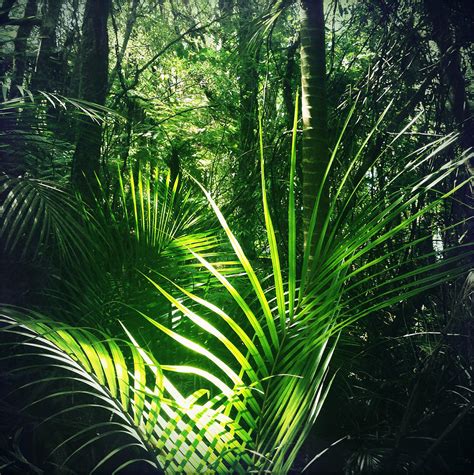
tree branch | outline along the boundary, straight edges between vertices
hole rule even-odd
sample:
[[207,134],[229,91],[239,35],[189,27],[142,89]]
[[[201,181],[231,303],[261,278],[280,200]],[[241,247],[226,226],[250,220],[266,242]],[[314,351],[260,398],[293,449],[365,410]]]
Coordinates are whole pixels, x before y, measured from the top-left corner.
[[42,21],[40,18],[36,17],[26,17],[24,18],[11,19],[7,18],[0,18],[0,26],[20,26],[27,25],[40,26]]
[[155,62],[166,52],[173,46],[189,34],[204,30],[219,20],[219,18],[215,18],[203,26],[199,26],[199,22],[196,23],[174,39],[170,42],[164,47],[142,66],[135,71],[134,78],[133,82],[129,85],[116,97],[115,102],[118,102],[128,91],[132,89],[137,85],[139,80],[139,76]]

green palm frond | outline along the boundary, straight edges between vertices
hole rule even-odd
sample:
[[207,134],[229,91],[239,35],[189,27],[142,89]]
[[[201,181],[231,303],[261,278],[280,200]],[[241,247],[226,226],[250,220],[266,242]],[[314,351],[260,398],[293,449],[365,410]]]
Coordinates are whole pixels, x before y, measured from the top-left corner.
[[137,248],[150,250],[157,255],[170,248],[171,244],[193,247],[203,252],[216,246],[216,238],[212,230],[203,231],[203,222],[199,207],[200,203],[192,196],[192,189],[179,177],[172,179],[170,169],[162,173],[156,172],[150,177],[143,175],[140,170],[135,178],[131,170],[125,182],[119,171],[119,181],[121,197],[121,210],[114,219],[118,223],[125,226],[127,235]]
[[3,251],[7,253],[19,252],[21,258],[29,257],[35,259],[42,257],[50,257],[53,252],[58,252],[60,256],[66,263],[70,264],[79,260],[91,259],[95,246],[92,237],[96,233],[91,231],[90,225],[96,228],[96,224],[90,213],[66,190],[51,182],[24,177],[20,178],[13,178],[3,175],[0,179],[0,192],[4,197],[0,210],[0,237],[3,241]]
[[[21,87],[19,97],[0,101],[0,118],[5,121],[11,119],[16,120],[21,113],[26,110],[31,110],[38,113],[41,112],[45,105],[54,109],[77,112],[79,114],[97,122],[102,122],[106,116],[120,117],[118,113],[107,107],[86,101],[82,99],[72,98],[55,93],[43,91],[31,91]],[[2,129],[0,136],[6,135],[7,131]]]
[[[56,388],[60,382],[76,382],[74,389],[53,391],[29,404],[26,408],[47,402],[53,399],[74,395],[87,395],[95,400],[77,406],[64,409],[50,415],[44,423],[67,413],[99,407],[110,414],[110,419],[79,430],[62,442],[53,452],[66,445],[76,446],[64,464],[96,439],[91,439],[83,445],[78,443],[87,432],[93,434],[100,427],[103,438],[110,432],[126,434],[129,440],[122,446],[117,446],[91,468],[92,473],[105,464],[110,464],[112,458],[129,447],[131,439],[144,452],[143,461],[152,464],[155,468],[162,467],[171,473],[185,471],[189,473],[200,473],[212,466],[218,471],[232,469],[239,473],[245,473],[243,466],[250,464],[251,458],[246,452],[245,445],[250,438],[237,423],[226,414],[232,406],[240,407],[240,395],[238,390],[217,395],[211,399],[204,398],[209,392],[201,388],[185,398],[175,387],[166,374],[179,372],[191,374],[199,371],[195,368],[180,366],[162,366],[138,344],[130,333],[125,329],[128,339],[119,341],[96,331],[71,327],[48,320],[36,313],[31,312],[27,314],[10,309],[4,309],[0,321],[2,334],[15,337],[19,350],[1,360],[15,359],[15,371],[25,371],[32,368],[31,361],[41,360],[41,368],[55,368],[61,371],[59,376],[34,378],[17,390],[26,390],[36,385],[54,382]],[[21,365],[22,356],[27,358],[28,364]]]
[[[173,180],[168,169],[150,176],[138,172],[136,177],[131,171],[123,176],[119,173],[119,185],[120,203],[114,207],[105,192],[92,211],[98,221],[104,244],[99,258],[91,262],[85,268],[87,275],[73,275],[74,291],[84,294],[84,289],[90,289],[85,293],[91,297],[88,313],[97,317],[109,302],[116,302],[112,306],[116,314],[119,310],[116,304],[121,302],[145,310],[144,304],[163,307],[163,301],[159,302],[142,280],[141,273],[159,275],[178,281],[181,286],[190,289],[210,285],[192,256],[191,249],[215,261],[225,274],[230,274],[239,270],[238,262],[226,259],[217,250],[221,240],[218,236],[215,227],[210,226],[202,209],[203,200],[194,198],[190,184],[180,178]],[[84,303],[84,295],[77,295],[77,300]]]
[[50,302],[68,301],[67,307],[72,313],[81,314],[82,322],[105,314],[116,313],[120,302],[131,304],[156,300],[142,297],[144,290],[139,272],[158,272],[174,278],[179,274],[179,283],[189,289],[203,281],[189,248],[211,259],[219,255],[221,271],[231,274],[239,269],[236,261],[225,260],[216,251],[219,241],[213,228],[203,226],[203,216],[199,212],[201,204],[191,196],[191,189],[186,184],[171,180],[169,171],[150,178],[138,174],[138,180],[131,175],[120,181],[121,201],[118,206],[112,206],[105,193],[102,199],[97,200],[96,206],[88,206],[67,189],[49,181],[25,177],[15,178],[4,176],[0,178],[0,191],[4,199],[0,209],[0,235],[3,254],[11,259],[27,260],[42,266],[45,260],[51,265],[59,265],[57,283],[42,291]]
[[71,158],[71,145],[75,140],[72,123],[77,121],[90,120],[99,123],[123,120],[120,115],[109,108],[78,99],[66,97],[55,93],[40,91],[32,91],[19,87],[20,96],[0,102],[0,153],[4,171],[12,176],[24,176],[26,171],[34,176],[49,179],[55,178],[62,181],[68,174]]
[[[212,197],[201,187],[228,238],[243,268],[253,293],[245,296],[203,256],[193,252],[196,259],[216,279],[234,302],[235,314],[230,315],[217,305],[177,286],[175,292],[168,292],[152,280],[156,289],[200,330],[189,330],[197,334],[205,330],[207,345],[204,349],[187,336],[176,333],[149,316],[142,316],[179,344],[191,349],[213,375],[225,378],[230,388],[243,384],[258,390],[246,395],[240,420],[252,437],[252,449],[263,456],[258,461],[258,470],[276,473],[287,473],[319,413],[330,388],[334,375],[330,371],[330,363],[341,330],[357,320],[462,274],[469,268],[458,260],[464,246],[445,250],[443,257],[427,263],[425,255],[403,258],[408,249],[412,250],[432,235],[412,240],[405,236],[413,221],[433,210],[455,193],[465,183],[460,183],[447,192],[440,192],[437,187],[467,161],[465,156],[446,164],[421,178],[410,178],[410,171],[438,154],[456,141],[454,135],[438,140],[413,155],[402,173],[387,183],[387,197],[379,201],[362,188],[362,181],[354,187],[349,178],[369,141],[369,136],[348,166],[347,172],[335,194],[321,235],[317,242],[306,246],[301,275],[296,274],[296,227],[294,185],[290,185],[289,210],[289,237],[290,247],[288,269],[282,265],[267,200],[263,160],[263,143],[260,135],[263,207],[273,273],[272,291],[265,290],[264,279],[260,279]],[[344,209],[353,201],[354,192],[358,192],[359,203],[355,213],[347,214]],[[410,209],[423,195],[425,205],[411,213]],[[319,201],[317,199],[310,226],[314,231]],[[295,153],[293,148],[290,176],[295,177]],[[327,173],[327,177],[339,151],[336,146]],[[387,251],[386,243],[398,243],[394,250]],[[217,357],[212,348],[222,348]],[[392,263],[394,255],[398,257],[396,264]],[[374,258],[373,249],[379,250]]]
[[[213,259],[212,244],[184,237],[180,244],[184,259],[174,261],[176,265],[192,258],[201,275],[213,280],[217,292],[206,295],[201,286],[188,286],[157,268],[154,273],[143,272],[160,301],[173,306],[186,325],[176,326],[162,318],[163,312],[138,311],[141,321],[159,334],[160,345],[151,353],[145,350],[131,330],[125,327],[127,357],[119,343],[98,333],[43,323],[36,318],[27,320],[7,309],[4,319],[8,330],[19,325],[29,336],[32,331],[41,341],[41,351],[80,367],[79,372],[108,402],[116,405],[158,465],[169,473],[288,473],[302,445],[319,414],[336,375],[330,364],[342,330],[360,319],[465,273],[462,245],[437,253],[413,252],[432,235],[411,239],[409,231],[412,223],[448,200],[464,183],[442,192],[440,187],[468,159],[465,155],[432,170],[421,178],[411,173],[455,142],[454,135],[439,139],[408,156],[402,171],[387,179],[379,196],[356,174],[370,139],[381,125],[384,113],[352,159],[336,189],[317,240],[306,245],[301,265],[297,264],[295,187],[296,151],[296,121],[294,126],[290,167],[288,230],[288,265],[282,260],[267,199],[261,127],[260,140],[263,208],[272,272],[270,279],[261,276],[246,255],[212,196],[198,183],[223,230],[242,270],[239,280],[228,274]],[[174,208],[178,186],[167,179],[161,182],[167,190],[162,205],[155,204],[154,190],[159,190],[160,183],[146,182],[140,175],[121,185],[124,220],[130,243],[161,253],[180,237],[178,230],[193,225],[197,210],[181,213]],[[350,119],[349,115],[331,158],[323,181],[327,180],[341,150],[339,144]],[[172,347],[191,357],[160,364]],[[310,223],[310,237],[316,226],[319,203],[317,198]],[[386,147],[391,152],[402,132]],[[126,379],[118,377],[117,362]]]

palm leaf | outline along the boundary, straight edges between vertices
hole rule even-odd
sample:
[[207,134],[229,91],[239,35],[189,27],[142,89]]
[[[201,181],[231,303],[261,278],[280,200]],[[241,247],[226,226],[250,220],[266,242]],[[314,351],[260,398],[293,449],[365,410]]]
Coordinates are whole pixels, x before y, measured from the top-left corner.
[[[354,189],[351,178],[368,143],[382,123],[387,108],[348,165],[347,170],[333,197],[322,233],[317,242],[306,246],[301,274],[297,279],[295,260],[296,253],[294,189],[295,163],[295,141],[294,137],[290,173],[289,225],[291,249],[288,270],[282,269],[266,195],[263,161],[263,140],[260,132],[263,208],[267,232],[274,285],[269,292],[264,290],[264,279],[259,278],[212,197],[201,187],[229,240],[241,264],[253,293],[245,298],[230,281],[219,273],[211,263],[197,252],[192,252],[198,262],[216,278],[235,304],[236,314],[230,315],[213,302],[197,296],[175,284],[179,297],[165,290],[151,279],[153,285],[169,302],[206,332],[207,349],[194,348],[207,361],[206,365],[218,367],[227,377],[229,389],[241,383],[234,376],[239,373],[249,388],[256,383],[257,393],[244,399],[245,409],[238,410],[251,415],[242,420],[248,433],[252,434],[252,449],[262,456],[254,456],[254,462],[260,469],[276,473],[286,473],[290,469],[298,451],[315,421],[331,386],[330,364],[340,331],[355,321],[459,275],[467,270],[467,264],[453,267],[463,247],[455,247],[456,255],[450,256],[447,249],[444,258],[427,265],[424,255],[418,258],[416,268],[396,274],[407,263],[400,259],[396,265],[387,265],[388,260],[414,249],[424,239],[406,240],[406,232],[415,220],[437,208],[455,192],[463,183],[444,193],[438,193],[437,187],[467,161],[465,155],[420,178],[410,179],[410,171],[440,153],[456,139],[453,135],[437,141],[408,157],[411,164],[386,185],[392,190],[384,200],[371,197],[360,180]],[[188,337],[169,330],[161,323],[147,315],[141,316],[185,347],[196,345]],[[356,214],[350,216],[346,211],[355,196],[358,192],[359,204]],[[224,346],[229,356],[217,360],[211,349]],[[227,326],[226,339],[210,324],[213,320]],[[386,251],[386,244],[399,239],[404,243],[395,251]],[[320,202],[316,199],[310,226],[314,231]],[[338,145],[334,149],[326,174],[327,180],[339,150]],[[414,212],[409,211],[422,195],[426,204]],[[353,295],[363,271],[365,275],[360,295]],[[363,295],[369,285],[379,285],[371,298]],[[235,348],[247,348],[248,358],[236,357]],[[201,312],[184,304],[186,300],[201,305]],[[338,140],[339,144],[355,109],[355,104]],[[301,281],[299,300],[295,300],[297,280]],[[284,293],[283,284],[288,279],[288,292]],[[403,185],[395,188],[403,177]],[[256,382],[254,374],[262,379]],[[273,299],[277,305],[272,309]]]
[[[437,189],[468,159],[464,155],[419,178],[412,178],[411,170],[430,160],[455,141],[453,136],[437,140],[406,158],[407,166],[388,181],[379,198],[372,196],[363,179],[353,179],[369,141],[383,121],[385,110],[374,128],[362,142],[334,193],[319,239],[306,245],[300,275],[296,271],[296,214],[294,181],[296,162],[296,118],[290,165],[289,228],[289,257],[287,270],[282,264],[267,200],[262,133],[260,137],[263,209],[272,267],[272,285],[268,286],[247,257],[218,206],[208,192],[199,184],[241,266],[242,274],[238,280],[225,274],[213,260],[214,254],[204,238],[196,244],[190,239],[180,242],[186,260],[193,258],[200,273],[216,281],[216,286],[227,298],[226,308],[201,293],[202,286],[192,289],[157,272],[145,276],[160,297],[170,303],[186,324],[179,327],[167,325],[160,311],[155,315],[141,311],[137,313],[150,328],[157,329],[167,343],[192,354],[192,364],[178,360],[160,365],[157,356],[146,351],[125,326],[127,357],[119,342],[85,329],[80,330],[44,322],[37,316],[30,320],[8,309],[4,318],[7,332],[15,332],[24,345],[49,358],[55,365],[66,366],[88,386],[87,393],[97,393],[100,406],[114,413],[131,432],[142,448],[153,455],[150,459],[170,473],[182,472],[241,473],[258,472],[287,473],[320,412],[335,376],[331,363],[341,331],[351,323],[463,273],[468,266],[460,263],[463,247],[457,246],[428,261],[427,253],[412,253],[428,236],[413,240],[407,232],[414,221],[431,212],[451,197],[463,182],[442,193]],[[174,215],[178,185],[170,183],[169,176],[161,183],[146,182],[140,174],[121,187],[125,221],[133,246],[164,250],[180,234],[175,231],[196,219],[193,212]],[[328,180],[344,133],[352,116],[351,112],[334,149],[324,180]],[[167,189],[165,198],[161,202],[153,193],[162,183]],[[319,204],[316,199],[309,230],[315,230]],[[102,466],[123,449],[110,451],[95,467]],[[177,387],[192,379],[185,396]],[[58,391],[52,397],[61,397],[68,392]],[[247,288],[242,291],[242,280],[247,280]],[[356,201],[357,205],[350,213],[346,212]],[[134,463],[134,458],[118,467]],[[129,377],[120,379],[125,370]],[[424,205],[416,207],[422,197]],[[211,399],[201,402],[206,394]]]
[[59,253],[61,259],[70,264],[78,260],[91,259],[94,248],[96,247],[90,227],[97,227],[92,217],[79,202],[64,189],[52,182],[27,178],[13,178],[3,175],[0,179],[0,191],[5,197],[0,209],[0,237],[3,241],[3,250],[8,254],[18,251],[22,260],[27,256],[33,259],[50,255],[53,249]]
[[[96,402],[85,403],[57,411],[46,419],[43,423],[76,410],[84,410],[98,407],[110,413],[114,418],[81,429],[62,442],[53,452],[80,439],[84,434],[96,432],[99,427],[104,431],[75,447],[63,464],[90,445],[113,434],[122,433],[127,435],[129,440],[121,446],[116,447],[96,463],[93,470],[110,463],[115,456],[130,446],[136,446],[142,449],[144,455],[142,460],[156,467],[161,466],[174,473],[180,471],[192,472],[198,469],[206,469],[211,464],[223,468],[231,466],[238,473],[245,473],[244,465],[250,463],[250,458],[242,448],[250,438],[225,412],[228,405],[241,405],[238,391],[220,394],[203,404],[199,402],[207,390],[201,390],[188,397],[183,397],[163,372],[178,372],[193,374],[193,368],[161,366],[141,347],[127,330],[128,340],[119,342],[95,331],[70,327],[48,320],[36,313],[27,314],[8,308],[3,311],[0,321],[2,333],[15,337],[18,345],[27,351],[2,358],[9,360],[15,357],[16,371],[29,369],[31,365],[22,365],[20,361],[22,354],[30,359],[39,358],[50,367],[61,369],[65,375],[52,378],[39,378],[18,389],[26,389],[36,384],[66,382],[72,379],[89,389],[77,388],[52,391],[30,403],[25,409],[58,398],[74,395],[94,396]],[[221,457],[217,456],[225,449],[229,451]]]

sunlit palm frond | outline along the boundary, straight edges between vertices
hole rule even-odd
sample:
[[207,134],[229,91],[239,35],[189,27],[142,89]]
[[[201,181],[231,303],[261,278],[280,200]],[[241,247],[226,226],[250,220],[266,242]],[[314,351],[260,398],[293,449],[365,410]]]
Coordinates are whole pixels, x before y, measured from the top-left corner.
[[[110,466],[114,458],[134,444],[142,450],[143,457],[135,460],[152,464],[156,468],[162,467],[171,473],[183,471],[194,473],[213,468],[218,471],[231,470],[243,474],[251,459],[244,448],[249,437],[236,422],[226,414],[231,407],[240,405],[239,391],[227,391],[210,399],[206,398],[208,390],[197,390],[185,398],[176,388],[165,373],[196,373],[207,376],[196,368],[181,366],[162,366],[140,346],[125,328],[128,339],[118,340],[96,331],[71,327],[48,320],[36,313],[25,313],[5,308],[0,321],[2,334],[13,339],[17,347],[15,353],[1,358],[14,363],[10,368],[16,372],[49,367],[60,371],[53,376],[32,376],[28,383],[17,389],[25,391],[36,385],[53,384],[56,389],[32,401],[25,409],[67,396],[88,396],[91,400],[77,406],[67,407],[50,415],[43,423],[76,411],[99,408],[109,414],[110,418],[76,431],[52,451],[56,452],[65,445],[69,447],[70,455],[63,464],[82,451],[90,444],[110,434],[126,434],[124,445],[116,445],[91,467],[91,474],[103,466]],[[88,432],[92,438],[84,444],[79,442]],[[93,437],[100,426],[101,437]],[[74,387],[68,389],[67,382],[75,382]],[[22,356],[28,362],[22,365]]]
[[[369,142],[384,115],[347,165],[345,174],[334,190],[325,221],[315,242],[307,244],[301,265],[297,264],[295,187],[296,149],[296,120],[294,128],[290,170],[288,264],[283,263],[267,201],[262,133],[260,139],[263,207],[272,272],[270,279],[259,275],[254,264],[247,257],[218,206],[208,192],[201,187],[241,267],[247,286],[227,274],[206,254],[211,250],[205,239],[197,244],[184,238],[182,245],[188,261],[191,255],[202,274],[213,280],[218,291],[206,296],[201,286],[189,287],[158,269],[153,273],[143,272],[160,301],[169,303],[187,324],[177,327],[162,318],[163,312],[138,311],[137,315],[148,328],[161,334],[160,345],[152,355],[144,350],[132,332],[124,328],[132,358],[126,359],[129,377],[122,393],[118,388],[117,371],[107,370],[119,356],[106,348],[112,339],[97,338],[90,332],[65,328],[59,339],[55,327],[24,320],[8,311],[4,321],[13,325],[11,318],[35,333],[59,350],[60,357],[80,349],[83,354],[75,356],[85,371],[112,401],[128,399],[128,415],[141,439],[151,443],[157,461],[168,473],[185,472],[247,473],[252,472],[287,473],[323,406],[335,374],[331,362],[341,331],[353,322],[462,274],[468,267],[462,260],[463,246],[427,254],[413,251],[432,235],[412,239],[408,231],[413,222],[440,206],[465,184],[460,182],[446,192],[439,188],[467,160],[464,156],[436,168],[422,177],[413,177],[411,172],[455,142],[454,135],[437,140],[405,159],[406,166],[387,181],[382,193],[376,197],[363,179],[353,177]],[[122,186],[124,220],[133,246],[161,242],[170,245],[173,228],[152,224],[173,214],[170,205],[174,195],[165,198],[162,209],[154,206],[153,187],[140,178]],[[173,346],[191,358],[159,364]],[[317,197],[310,225],[309,236],[315,230],[320,201]],[[336,144],[325,177],[327,181],[340,150]],[[180,219],[174,216],[178,223],[192,222],[192,212]],[[205,394],[210,394],[209,402],[200,402]]]
[[160,173],[156,172],[150,177],[144,175],[139,171],[136,178],[131,171],[124,180],[119,172],[119,180],[121,199],[120,211],[115,213],[114,221],[125,227],[125,234],[136,247],[138,252],[142,249],[150,258],[150,250],[154,255],[159,255],[169,249],[173,245],[184,249],[188,247],[205,252],[216,247],[217,241],[214,233],[210,229],[204,230],[201,202],[192,196],[192,190],[186,182],[178,176],[173,180],[170,169]]
[[[203,256],[193,252],[196,259],[220,283],[222,288],[234,302],[235,313],[231,315],[211,301],[176,286],[176,291],[168,292],[156,282],[151,283],[197,328],[189,334],[205,331],[207,346],[203,348],[187,336],[173,332],[155,319],[144,315],[147,320],[176,342],[192,350],[212,374],[225,378],[230,386],[242,384],[259,389],[255,394],[246,394],[243,425],[252,436],[253,450],[262,456],[253,458],[259,469],[275,473],[287,473],[319,413],[331,385],[330,363],[340,332],[351,323],[464,273],[469,268],[459,260],[463,250],[462,244],[427,262],[426,255],[406,254],[432,235],[412,240],[407,232],[413,221],[426,214],[451,197],[463,182],[446,192],[440,192],[437,188],[467,160],[465,156],[441,166],[421,178],[410,178],[410,170],[440,153],[455,141],[454,135],[432,143],[408,159],[402,172],[387,182],[388,193],[378,200],[362,187],[362,181],[355,186],[348,180],[371,137],[364,141],[353,160],[349,162],[346,175],[336,190],[318,241],[306,246],[301,275],[296,274],[296,249],[290,249],[288,267],[282,265],[266,196],[266,186],[263,163],[263,145],[261,136],[263,207],[273,273],[273,290],[268,292],[211,196],[202,188],[242,266],[252,292],[250,296],[245,296]],[[289,241],[295,247],[296,239],[294,186],[290,186]],[[358,207],[349,215],[344,211],[353,201],[353,193],[358,193]],[[317,199],[310,226],[314,231],[319,203]],[[413,204],[423,196],[424,205],[411,213]],[[293,149],[290,176],[295,177],[295,154]],[[327,176],[338,152],[336,146],[328,169]],[[209,350],[214,348],[221,348],[219,355]],[[388,250],[387,243],[395,244],[393,250]],[[395,264],[390,260],[395,254],[398,258]]]

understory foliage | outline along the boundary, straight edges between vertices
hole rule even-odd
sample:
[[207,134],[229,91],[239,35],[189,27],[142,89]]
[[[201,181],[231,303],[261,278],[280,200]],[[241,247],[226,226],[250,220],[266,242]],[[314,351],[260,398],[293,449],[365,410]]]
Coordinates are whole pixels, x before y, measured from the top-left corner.
[[86,473],[340,473],[346,475],[373,473],[472,473],[474,324],[472,317],[474,121],[472,89],[473,10],[468,0],[212,0],[0,0],[0,473]]
[[[413,252],[433,235],[410,237],[405,230],[452,197],[464,182],[443,193],[439,188],[467,159],[462,156],[421,177],[413,172],[455,142],[455,135],[439,138],[404,157],[404,167],[388,179],[377,197],[365,184],[365,177],[357,173],[367,147],[383,121],[386,110],[352,157],[343,156],[347,166],[331,197],[330,208],[316,241],[306,243],[304,254],[298,259],[295,191],[297,118],[295,114],[290,162],[287,251],[280,250],[268,202],[262,126],[260,132],[261,193],[270,271],[268,276],[250,262],[212,196],[195,180],[171,179],[170,171],[119,175],[116,204],[104,192],[91,206],[46,181],[5,177],[2,234],[6,253],[34,254],[34,260],[54,256],[64,267],[59,284],[51,286],[48,298],[65,300],[51,316],[4,306],[2,313],[2,361],[8,361],[12,375],[22,375],[14,393],[41,388],[27,407],[55,407],[41,425],[91,410],[95,419],[80,425],[50,450],[45,462],[73,469],[73,461],[92,445],[119,436],[104,453],[91,460],[87,472],[119,471],[133,464],[148,465],[158,471],[196,473],[288,473],[319,414],[336,375],[331,361],[343,329],[363,318],[465,273],[468,267],[462,245],[426,253]],[[203,195],[222,231],[203,230],[198,210],[203,204]],[[333,150],[325,177],[346,151],[339,145],[357,107],[355,102]],[[388,150],[396,149],[398,140],[418,118],[412,119],[372,161],[372,168]],[[321,190],[314,207],[308,235],[313,237]],[[228,240],[227,248],[218,245],[220,233]],[[424,203],[413,213],[408,212],[414,203]],[[138,452],[123,461],[132,448]],[[62,449],[68,454],[59,461]]]

